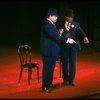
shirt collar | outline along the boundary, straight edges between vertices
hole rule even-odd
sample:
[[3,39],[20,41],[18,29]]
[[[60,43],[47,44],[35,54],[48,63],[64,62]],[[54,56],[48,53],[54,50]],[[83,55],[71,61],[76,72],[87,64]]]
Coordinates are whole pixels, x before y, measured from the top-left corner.
[[54,24],[53,21],[51,21],[48,17],[47,20],[48,20],[53,24]]

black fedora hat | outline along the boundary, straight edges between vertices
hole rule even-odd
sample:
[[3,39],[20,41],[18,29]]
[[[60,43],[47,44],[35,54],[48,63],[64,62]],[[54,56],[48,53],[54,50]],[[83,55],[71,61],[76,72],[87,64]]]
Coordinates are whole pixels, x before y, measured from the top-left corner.
[[65,12],[65,16],[70,17],[74,17],[74,13],[72,9],[67,9]]
[[53,8],[50,8],[48,11],[47,15],[49,16],[50,15],[58,16],[58,14],[57,9]]

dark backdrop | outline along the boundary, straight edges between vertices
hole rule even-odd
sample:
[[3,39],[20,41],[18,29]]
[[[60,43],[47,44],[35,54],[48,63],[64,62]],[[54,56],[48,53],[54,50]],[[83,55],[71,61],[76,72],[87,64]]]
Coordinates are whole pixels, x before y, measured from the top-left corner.
[[99,35],[100,29],[100,24],[99,26],[100,18],[100,2],[98,1],[0,1],[0,45],[3,46],[13,46],[17,47],[20,44],[27,44],[31,45],[34,49],[39,49],[40,35],[40,31],[42,23],[44,20],[45,19],[47,10],[51,7],[57,8],[59,12],[59,18],[63,17],[63,13],[66,8],[71,8],[74,10],[75,16],[75,20],[78,21],[86,33],[89,38],[90,42],[90,46],[93,46],[97,44],[98,44],[100,48],[100,33]]

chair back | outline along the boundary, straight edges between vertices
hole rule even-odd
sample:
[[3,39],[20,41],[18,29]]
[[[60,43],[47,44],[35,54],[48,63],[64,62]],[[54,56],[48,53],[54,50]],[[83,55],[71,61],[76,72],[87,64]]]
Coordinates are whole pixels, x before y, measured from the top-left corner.
[[28,45],[20,45],[18,48],[18,52],[20,60],[21,66],[28,63],[31,63],[31,47]]

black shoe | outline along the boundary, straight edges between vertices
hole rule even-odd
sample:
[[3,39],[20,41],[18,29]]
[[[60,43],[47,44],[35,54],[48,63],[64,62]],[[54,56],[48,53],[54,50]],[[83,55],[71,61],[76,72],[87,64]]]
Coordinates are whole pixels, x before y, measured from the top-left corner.
[[60,85],[67,86],[69,84],[66,82],[64,82]]
[[73,82],[69,82],[70,87],[71,86],[75,86],[75,83]]
[[43,87],[45,88],[41,89],[45,92],[50,93],[51,92],[50,88]]

